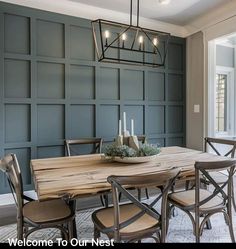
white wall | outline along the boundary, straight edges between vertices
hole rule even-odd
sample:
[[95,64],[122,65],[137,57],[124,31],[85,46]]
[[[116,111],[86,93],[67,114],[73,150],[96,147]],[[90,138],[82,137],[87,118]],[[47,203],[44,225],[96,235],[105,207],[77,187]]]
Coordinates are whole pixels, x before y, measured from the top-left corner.
[[[198,149],[203,149],[203,138],[208,135],[208,112],[209,114],[208,105],[208,95],[212,94],[212,91],[209,91],[209,77],[208,58],[209,48],[208,43],[213,40],[217,38],[236,33],[236,14],[232,17],[228,18],[225,20],[206,28],[200,32],[196,33],[192,35],[187,38],[187,114],[186,112],[187,120],[187,135],[187,147]],[[200,113],[198,114],[193,113],[193,105],[198,103],[200,104]]]
[[[203,93],[204,89],[204,50],[203,33],[199,32],[187,38],[187,84],[186,82],[187,90],[187,108],[186,113],[187,111],[186,126],[186,143],[187,147],[194,149],[202,150],[203,146],[203,142],[204,128],[203,124],[204,106],[204,97]],[[196,114],[194,111],[194,105],[199,105],[200,109]]]

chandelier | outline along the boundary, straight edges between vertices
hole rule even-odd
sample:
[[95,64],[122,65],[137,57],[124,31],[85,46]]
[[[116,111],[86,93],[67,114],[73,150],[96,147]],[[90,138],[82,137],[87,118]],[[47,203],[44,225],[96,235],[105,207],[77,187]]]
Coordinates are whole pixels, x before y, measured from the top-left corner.
[[157,31],[145,28],[139,27],[139,6],[140,8],[139,0],[137,0],[137,18],[136,25],[133,24],[133,0],[130,0],[130,25],[101,19],[99,19],[92,21],[92,25],[93,35],[97,56],[98,61],[103,62],[112,62],[117,63],[143,65],[155,67],[164,66],[166,58],[169,39],[170,39],[170,34],[165,32]]

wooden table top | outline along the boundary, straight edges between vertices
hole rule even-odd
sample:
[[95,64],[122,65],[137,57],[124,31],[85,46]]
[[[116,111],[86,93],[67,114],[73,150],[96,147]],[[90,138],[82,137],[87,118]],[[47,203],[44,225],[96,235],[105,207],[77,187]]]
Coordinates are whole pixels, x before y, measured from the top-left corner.
[[168,170],[174,167],[180,167],[182,176],[194,175],[194,165],[195,161],[212,161],[225,160],[225,158],[195,150],[179,147],[163,147],[156,159],[150,162],[138,164],[126,164],[117,162],[113,162],[102,159],[100,154],[78,156],[40,159],[31,160],[31,168],[37,194],[40,201],[58,198],[62,198],[64,196],[68,196],[73,199],[88,195],[91,195],[111,189],[110,185],[107,181],[107,177],[111,175],[142,175],[151,173],[155,173]]

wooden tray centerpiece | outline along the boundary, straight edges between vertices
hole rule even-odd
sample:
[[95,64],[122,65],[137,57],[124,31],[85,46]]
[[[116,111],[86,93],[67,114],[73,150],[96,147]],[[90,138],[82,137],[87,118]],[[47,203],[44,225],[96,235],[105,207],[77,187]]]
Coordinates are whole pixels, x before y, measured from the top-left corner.
[[151,161],[155,159],[160,152],[160,148],[156,145],[145,143],[143,144],[139,142],[137,137],[134,133],[134,121],[135,120],[131,119],[131,136],[128,130],[126,128],[126,114],[124,111],[123,116],[123,134],[121,131],[121,120],[119,120],[119,132],[116,138],[114,143],[105,147],[104,150],[105,158],[124,163],[142,163]]

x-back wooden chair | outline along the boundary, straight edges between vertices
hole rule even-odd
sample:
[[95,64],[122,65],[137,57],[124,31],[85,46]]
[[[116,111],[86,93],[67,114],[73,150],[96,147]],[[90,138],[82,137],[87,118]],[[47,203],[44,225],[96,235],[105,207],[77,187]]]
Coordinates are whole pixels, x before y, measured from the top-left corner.
[[[185,212],[189,217],[193,225],[194,234],[196,238],[196,242],[200,242],[200,236],[202,235],[203,229],[209,219],[213,215],[217,213],[223,213],[227,225],[228,225],[231,238],[232,242],[235,242],[232,220],[232,182],[233,176],[235,172],[235,165],[236,161],[232,160],[224,160],[226,161],[206,162],[195,162],[195,189],[176,192],[168,195],[168,205],[171,205],[171,208],[175,206],[179,208]],[[219,171],[221,170],[227,170],[228,172],[227,180],[223,183],[219,184],[211,177],[210,172],[215,171]],[[214,190],[201,189],[200,186],[201,178],[202,174],[211,184]],[[200,217],[204,217],[202,221],[200,223]],[[195,212],[195,217],[191,214]]]
[[[111,176],[106,180],[112,185],[113,207],[105,208],[95,211],[92,215],[92,219],[94,223],[94,238],[96,239],[100,237],[100,233],[103,233],[107,235],[109,239],[113,239],[117,242],[122,242],[120,241],[129,242],[140,241],[145,238],[152,238],[157,242],[165,242],[166,230],[165,223],[166,225],[166,202],[168,193],[179,174],[179,169],[173,169],[167,172],[162,172],[139,176]],[[163,191],[159,194],[156,197],[150,204],[143,203],[133,196],[130,192],[130,187],[136,188],[145,186],[152,187],[161,186],[159,185],[164,185]],[[120,191],[131,203],[121,204],[119,203],[119,193]],[[159,213],[154,206],[161,200],[161,212]],[[157,238],[153,236],[157,234]]]
[[[102,138],[83,138],[83,139],[65,140],[65,144],[66,154],[69,156],[74,156],[79,155],[79,151],[80,152],[77,146],[82,145],[93,145],[92,151],[88,154],[94,154],[99,153],[99,155],[102,151],[102,142],[103,142]],[[103,206],[107,207],[109,205],[108,198],[108,194],[106,193],[100,195],[100,199]]]
[[6,176],[10,186],[15,202],[17,209],[17,238],[20,240],[26,239],[32,233],[38,230],[46,228],[55,228],[60,230],[63,237],[68,240],[72,238],[73,234],[73,221],[75,217],[74,211],[69,207],[69,205],[62,200],[45,201],[45,202],[34,201],[23,194],[23,189],[22,178],[20,168],[15,154],[10,154],[2,158],[0,162],[0,170],[4,172]]
[[[147,143],[147,139],[146,135],[138,135],[137,138],[140,143],[143,144]],[[139,188],[137,189],[138,193],[138,199],[141,200],[142,190],[143,189]],[[146,198],[149,199],[149,193],[147,188],[145,188],[145,190]],[[119,200],[121,200],[121,197],[122,195],[120,191]]]
[[[236,143],[235,141],[228,140],[223,138],[219,138],[205,137],[204,140],[205,140],[204,147],[204,151],[207,152],[207,147],[210,146],[217,155],[222,156],[233,158],[235,157]],[[214,176],[212,173],[212,176],[219,184],[224,182],[227,178],[227,172],[221,171],[222,172],[218,172],[214,173]],[[215,144],[227,145],[230,146],[229,150],[224,154],[220,153],[218,149],[216,148]],[[236,206],[234,190],[234,181],[232,181],[232,187],[233,191],[232,198],[232,202],[235,212],[236,210]]]
[[75,146],[82,145],[93,145],[92,151],[89,154],[101,153],[102,145],[102,138],[84,138],[84,139],[66,140],[65,139],[65,144],[66,152],[68,156],[78,155],[79,153],[79,149]]

